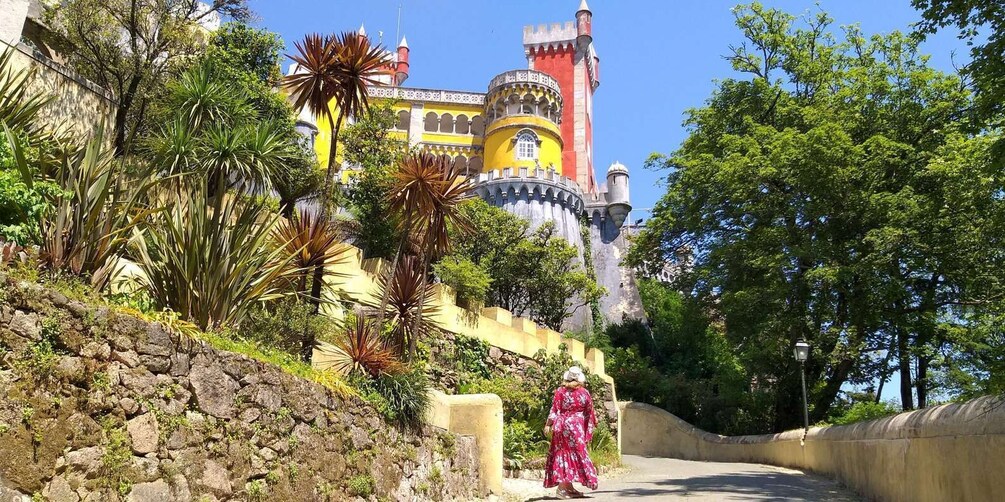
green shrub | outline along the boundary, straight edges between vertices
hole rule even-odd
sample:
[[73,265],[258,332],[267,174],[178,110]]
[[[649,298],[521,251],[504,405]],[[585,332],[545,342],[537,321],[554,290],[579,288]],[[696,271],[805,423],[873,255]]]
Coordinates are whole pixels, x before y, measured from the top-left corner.
[[620,456],[617,447],[617,441],[607,423],[600,421],[594,431],[594,434],[588,446],[588,452],[592,460],[596,466],[615,466],[620,465]]
[[543,399],[539,388],[528,381],[513,375],[508,375],[500,377],[481,379],[466,385],[462,385],[460,389],[462,394],[497,394],[503,402],[504,419],[508,421],[515,419],[526,420],[532,415],[537,414],[542,408],[547,409],[550,405],[550,400],[546,403]]
[[548,447],[548,440],[544,438],[543,432],[522,421],[509,421],[504,424],[503,439],[503,450],[504,458],[508,459],[515,463],[517,468],[521,468],[523,463],[526,459],[546,455]]
[[484,269],[465,257],[447,256],[433,267],[435,274],[445,284],[453,288],[456,293],[458,305],[475,311],[479,310],[484,304],[492,279],[488,272]]
[[459,335],[456,335],[453,347],[453,360],[462,377],[462,382],[470,382],[474,380],[488,378],[491,376],[490,370],[488,364],[490,346],[482,340],[476,338]]
[[324,339],[330,327],[330,321],[323,317],[312,315],[312,306],[295,298],[286,298],[259,305],[249,311],[249,315],[241,324],[241,334],[243,338],[256,343],[295,354],[299,353],[304,337],[313,335],[312,339]]
[[414,369],[400,374],[382,374],[376,377],[357,377],[355,382],[364,398],[382,413],[388,421],[407,428],[417,428],[421,426],[430,404],[429,394],[430,386],[429,380],[423,371]]
[[375,487],[375,482],[372,476],[368,474],[363,474],[351,478],[348,485],[348,491],[350,495],[362,497],[369,497],[374,493]]
[[877,403],[869,401],[870,402],[857,402],[850,407],[846,412],[839,416],[832,418],[830,422],[834,425],[846,425],[859,422],[877,419],[900,413],[891,403]]

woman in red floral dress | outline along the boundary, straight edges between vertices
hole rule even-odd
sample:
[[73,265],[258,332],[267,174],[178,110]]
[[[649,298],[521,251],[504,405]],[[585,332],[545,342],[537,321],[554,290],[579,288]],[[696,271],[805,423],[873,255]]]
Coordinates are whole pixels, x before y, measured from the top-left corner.
[[587,444],[591,441],[596,421],[591,394],[583,387],[585,376],[579,367],[571,367],[563,376],[564,384],[555,391],[551,409],[545,429],[545,434],[551,437],[550,449],[545,469],[544,487],[549,488],[557,486],[559,498],[581,497],[583,494],[575,489],[572,483],[576,482],[594,490],[598,487],[597,471],[587,453]]

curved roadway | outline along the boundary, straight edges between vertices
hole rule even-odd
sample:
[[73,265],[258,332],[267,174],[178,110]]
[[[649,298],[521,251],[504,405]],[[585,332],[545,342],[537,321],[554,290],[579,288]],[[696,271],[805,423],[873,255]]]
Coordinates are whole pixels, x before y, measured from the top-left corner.
[[[599,490],[587,493],[587,500],[600,501],[638,499],[669,501],[678,500],[701,501],[837,501],[846,502],[863,500],[833,481],[798,471],[757,464],[699,462],[659,458],[647,458],[627,455],[622,458],[631,471],[611,479],[601,478]],[[507,499],[528,501],[555,500],[554,490],[543,490],[539,481],[523,480],[505,480],[504,486],[510,494]]]

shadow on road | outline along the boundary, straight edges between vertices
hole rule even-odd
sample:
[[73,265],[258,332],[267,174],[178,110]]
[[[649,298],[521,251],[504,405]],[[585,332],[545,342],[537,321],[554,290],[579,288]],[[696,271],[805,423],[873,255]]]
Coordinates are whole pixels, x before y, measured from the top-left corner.
[[766,501],[819,500],[849,500],[840,488],[818,483],[807,483],[806,479],[783,473],[769,473],[763,472],[733,472],[721,474],[694,476],[676,479],[630,482],[615,489],[600,489],[590,494],[601,497],[608,495],[619,497],[680,497],[702,495],[711,495],[726,496],[730,498]]

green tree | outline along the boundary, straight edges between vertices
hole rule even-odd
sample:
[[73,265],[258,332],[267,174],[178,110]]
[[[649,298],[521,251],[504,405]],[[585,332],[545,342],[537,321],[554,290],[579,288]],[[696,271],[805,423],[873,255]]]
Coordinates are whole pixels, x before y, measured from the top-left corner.
[[345,163],[356,171],[350,184],[345,187],[345,196],[350,212],[357,221],[367,223],[361,226],[355,240],[367,258],[377,257],[391,259],[399,242],[398,223],[390,209],[389,196],[394,183],[394,174],[397,164],[407,151],[407,144],[391,135],[390,131],[396,119],[392,101],[382,101],[371,105],[369,111],[352,124],[346,126],[341,133],[340,139]]
[[639,284],[639,291],[647,321],[631,320],[608,326],[605,332],[608,371],[619,383],[619,397],[660,406],[690,423],[709,431],[726,434],[741,434],[770,432],[764,427],[765,410],[754,398],[738,358],[730,347],[722,328],[715,326],[695,301],[661,283],[643,279]]
[[[318,169],[316,155],[306,139],[295,130],[296,115],[286,98],[276,90],[281,83],[280,52],[284,44],[278,34],[262,29],[250,27],[242,22],[235,21],[226,23],[210,35],[205,50],[189,62],[186,71],[168,81],[166,91],[150,101],[148,114],[153,124],[167,124],[176,117],[177,110],[199,101],[213,103],[206,91],[197,92],[193,82],[185,82],[195,74],[191,70],[195,68],[206,68],[219,86],[226,87],[217,94],[225,93],[239,99],[241,106],[233,106],[237,99],[230,99],[228,105],[229,120],[270,122],[279,141],[290,146],[281,163],[270,177],[270,185],[278,197],[281,211],[286,218],[293,218],[297,201],[313,198],[321,185],[323,173]],[[142,136],[157,135],[159,125],[146,132]]]
[[195,0],[155,0],[140,2],[93,0],[66,0],[47,8],[46,16],[58,37],[57,46],[78,72],[114,94],[118,102],[114,124],[114,144],[117,155],[124,154],[137,132],[143,129],[147,118],[149,100],[157,95],[171,75],[176,74],[188,60],[202,52],[206,38],[206,31],[200,24],[220,15],[244,21],[252,16],[245,0],[221,0],[207,3]]
[[912,0],[913,6],[921,11],[924,20],[916,27],[922,35],[932,34],[943,28],[954,26],[958,29],[958,38],[968,43],[972,61],[961,70],[970,79],[975,91],[975,112],[980,122],[993,127],[1000,127],[1005,117],[1005,5],[996,0]]
[[455,274],[456,270],[451,263],[475,263],[488,277],[490,284],[485,296],[485,304],[506,308],[516,315],[529,317],[536,322],[556,330],[579,308],[583,308],[603,294],[603,289],[587,276],[579,260],[576,249],[555,233],[554,226],[548,222],[532,232],[528,222],[499,208],[493,207],[479,199],[470,201],[460,206],[464,219],[470,223],[471,231],[463,234],[459,232],[452,238],[455,246],[447,265],[441,267],[441,280],[458,291],[474,291],[484,286],[485,274]]
[[728,59],[745,78],[722,79],[704,107],[687,112],[688,139],[672,156],[654,155],[648,165],[669,170],[668,189],[630,253],[630,263],[655,272],[671,261],[683,266],[674,285],[722,317],[729,343],[740,348],[739,357],[752,383],[773,395],[773,428],[780,429],[798,424],[799,377],[790,349],[799,338],[809,340],[815,348],[807,367],[814,421],[826,417],[844,384],[882,385],[892,361],[900,373],[903,407],[924,406],[935,382],[932,371],[951,371],[953,360],[939,355],[963,348],[951,336],[978,337],[974,316],[999,298],[1001,279],[999,249],[1002,237],[1002,176],[990,160],[991,138],[969,136],[961,122],[972,102],[959,78],[930,69],[915,39],[896,32],[867,38],[854,26],[845,28],[841,41],[829,33],[830,18],[823,13],[805,19],[805,27],[795,27],[796,18],[755,3],[734,11],[745,42],[733,47]]

